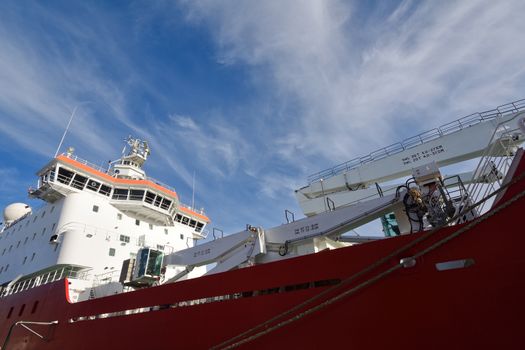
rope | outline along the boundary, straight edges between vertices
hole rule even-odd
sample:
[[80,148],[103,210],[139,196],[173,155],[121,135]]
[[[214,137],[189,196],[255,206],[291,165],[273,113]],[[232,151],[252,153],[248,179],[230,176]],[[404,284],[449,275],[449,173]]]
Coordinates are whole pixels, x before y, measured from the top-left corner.
[[[267,326],[275,321],[293,313],[341,287],[348,284],[363,275],[373,270],[403,252],[432,236],[443,227],[453,222],[462,216],[501,192],[512,185],[520,181],[525,177],[525,173],[522,174],[489,195],[464,210],[448,220],[442,225],[431,230],[386,256],[378,260],[359,272],[342,281],[339,285],[333,287],[325,290],[311,298],[272,318],[254,327],[211,348],[225,350],[235,348],[285,326],[300,319],[358,291],[376,282],[402,267],[402,265],[398,264],[373,277],[351,289],[347,290],[288,319],[280,322],[271,327]],[[426,254],[435,249],[443,245],[509,206],[513,203],[525,196],[525,190],[514,196],[508,201],[492,211],[478,218],[413,256],[414,259]],[[238,341],[235,341],[263,327],[266,329]]]

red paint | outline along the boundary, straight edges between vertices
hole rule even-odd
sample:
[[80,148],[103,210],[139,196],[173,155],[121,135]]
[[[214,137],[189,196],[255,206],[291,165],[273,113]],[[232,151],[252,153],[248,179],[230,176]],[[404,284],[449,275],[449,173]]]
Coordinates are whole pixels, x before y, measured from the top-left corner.
[[[522,329],[525,322],[525,256],[523,252],[525,237],[522,220],[525,210],[525,196],[451,240],[419,258],[415,267],[397,270],[377,282],[322,309],[244,345],[242,349],[487,349],[525,349],[525,333]],[[176,283],[73,304],[69,303],[63,280],[0,299],[0,342],[5,338],[10,326],[18,320],[59,321],[57,326],[33,326],[36,331],[48,334],[49,340],[45,341],[16,326],[7,349],[205,349],[229,339],[287,310],[330,287],[321,287],[155,311],[132,315],[68,323],[72,318],[235,293],[337,278],[343,280],[354,275],[399,248],[427,234],[418,233],[246,268]],[[397,264],[400,258],[414,255],[463,227],[456,226],[443,229],[350,283],[331,292],[332,296],[356,286]],[[460,259],[473,259],[476,263],[468,268],[437,271],[435,263]],[[506,203],[513,196],[525,189],[525,179],[510,186],[501,203]],[[525,173],[525,160],[521,160],[515,176]],[[36,300],[40,302],[34,315],[29,311]],[[21,318],[17,316],[22,304],[27,304]],[[10,319],[5,318],[13,305],[14,311]]]

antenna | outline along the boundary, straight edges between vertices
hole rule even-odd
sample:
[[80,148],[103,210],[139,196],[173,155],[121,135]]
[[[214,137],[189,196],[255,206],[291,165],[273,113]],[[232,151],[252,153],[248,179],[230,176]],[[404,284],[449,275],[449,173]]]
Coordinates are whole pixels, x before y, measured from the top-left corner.
[[194,210],[194,204],[195,188],[195,169],[193,173],[192,186],[192,210]]
[[69,128],[75,114],[78,108],[78,106],[77,104],[72,112],[65,130],[63,134],[59,144],[55,153],[54,158],[56,158],[64,140]]

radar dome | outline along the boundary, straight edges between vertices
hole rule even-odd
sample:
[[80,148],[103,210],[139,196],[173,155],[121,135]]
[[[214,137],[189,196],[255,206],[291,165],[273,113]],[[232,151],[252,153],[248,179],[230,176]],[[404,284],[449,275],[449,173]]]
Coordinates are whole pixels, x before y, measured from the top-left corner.
[[5,224],[9,224],[18,219],[31,212],[32,210],[30,206],[26,204],[22,203],[14,203],[9,205],[5,208],[3,212],[3,216]]

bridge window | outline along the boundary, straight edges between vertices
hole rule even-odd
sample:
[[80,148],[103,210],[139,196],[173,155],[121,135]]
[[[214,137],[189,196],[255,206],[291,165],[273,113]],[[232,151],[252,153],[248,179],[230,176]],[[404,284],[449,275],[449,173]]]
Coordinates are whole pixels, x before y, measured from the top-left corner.
[[59,167],[57,181],[64,184],[69,184],[74,174],[73,172],[61,167]]
[[165,197],[162,201],[161,206],[162,209],[168,210],[170,206],[172,201],[166,198]]
[[100,193],[104,195],[109,196],[111,191],[111,187],[103,184],[100,187],[99,193]]
[[94,191],[96,192],[99,188],[101,184],[99,182],[92,180],[90,180],[87,185],[86,188],[92,191]]
[[175,219],[175,221],[180,222],[182,221],[182,215],[180,214],[176,214]]
[[71,184],[72,187],[82,190],[84,187],[88,179],[88,178],[79,174],[76,174],[72,183]]
[[201,232],[204,225],[204,223],[200,222],[198,222],[196,228],[195,232],[196,231],[197,232]]
[[144,196],[144,190],[132,190],[134,189],[130,190],[130,194],[129,199],[132,200],[142,201],[142,200]]
[[112,199],[122,200],[126,200],[127,199],[129,190],[127,189],[120,189],[116,188],[114,190]]
[[153,203],[155,199],[155,194],[149,191],[147,191],[146,194],[145,198],[145,202],[150,203],[148,204],[153,204]]

